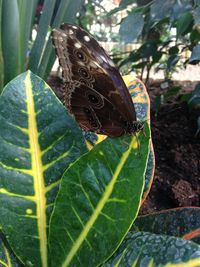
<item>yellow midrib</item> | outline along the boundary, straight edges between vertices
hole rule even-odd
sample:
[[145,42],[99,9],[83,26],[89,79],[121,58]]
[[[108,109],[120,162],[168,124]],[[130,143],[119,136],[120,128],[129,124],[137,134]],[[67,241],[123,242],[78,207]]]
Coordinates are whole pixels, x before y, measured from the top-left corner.
[[70,263],[74,257],[84,241],[88,233],[92,227],[96,220],[100,214],[108,199],[113,191],[114,186],[121,171],[132,149],[135,142],[135,138],[132,138],[131,142],[128,149],[122,156],[110,182],[107,186],[105,191],[96,208],[90,218],[87,222],[83,230],[75,241],[73,246],[69,252],[62,265],[62,267],[67,267]]
[[41,156],[41,152],[38,139],[38,132],[36,119],[36,115],[33,96],[31,79],[30,78],[30,73],[29,71],[25,80],[25,84],[27,101],[28,124],[30,143],[30,149],[32,157],[32,168],[34,184],[34,188],[36,201],[38,232],[40,245],[41,261],[43,267],[47,267],[47,247],[46,224],[46,206],[45,189],[42,165]]

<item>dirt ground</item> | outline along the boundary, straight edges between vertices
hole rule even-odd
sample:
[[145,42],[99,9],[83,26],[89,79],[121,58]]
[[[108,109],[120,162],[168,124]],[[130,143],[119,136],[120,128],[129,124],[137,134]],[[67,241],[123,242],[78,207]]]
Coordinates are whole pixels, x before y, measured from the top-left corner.
[[[175,85],[181,85],[183,88],[179,94],[162,105],[158,112],[151,112],[152,133],[156,162],[155,175],[151,190],[141,209],[140,214],[152,213],[153,211],[186,206],[200,206],[200,135],[195,137],[195,135],[197,128],[197,112],[193,112],[189,111],[188,106],[184,103],[179,103],[180,96],[190,91],[195,87],[196,82],[186,82],[175,82]],[[160,82],[152,81],[149,87],[149,94],[152,101],[162,90],[160,87]]]
[[[194,137],[197,129],[197,113],[191,113],[185,103],[179,103],[180,95],[188,92],[193,89],[197,82],[182,82],[176,82],[175,85],[181,85],[183,88],[179,94],[162,105],[158,112],[151,111],[152,138],[155,152],[156,164],[154,180],[149,194],[140,211],[140,214],[145,214],[165,209],[187,206],[200,206],[200,136]],[[148,89],[151,101],[158,95],[161,93],[160,82],[151,81],[151,83],[148,87]],[[60,80],[52,77],[48,81],[49,85],[59,94],[59,90]]]

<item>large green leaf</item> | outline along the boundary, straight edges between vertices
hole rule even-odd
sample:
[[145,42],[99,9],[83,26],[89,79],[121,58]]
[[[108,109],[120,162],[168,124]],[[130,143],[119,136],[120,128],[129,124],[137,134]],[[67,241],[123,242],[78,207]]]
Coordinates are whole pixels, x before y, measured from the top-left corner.
[[166,266],[189,267],[196,267],[200,266],[200,246],[192,242],[183,240],[179,238],[172,237],[163,235],[157,235],[149,233],[143,232],[129,232],[129,233],[119,248],[109,261],[103,266],[108,267],[113,266],[124,267],[130,267],[134,266],[141,267],[147,266],[152,267]]
[[191,10],[192,8],[192,6],[191,1],[185,0],[178,1],[176,0],[169,0],[165,1],[161,0],[154,0],[156,1],[152,1],[151,9],[150,12],[152,19],[157,21],[165,18],[168,17],[173,21],[177,19],[183,14],[186,12]]
[[178,39],[181,35],[185,35],[185,32],[186,34],[191,27],[191,31],[192,29],[192,28],[191,24],[192,26],[193,17],[191,13],[189,12],[186,13],[181,15],[179,19],[178,18],[176,26],[177,32],[177,37]]
[[120,27],[119,33],[121,37],[122,41],[123,41],[126,43],[131,42],[137,39],[137,38],[141,33],[144,25],[144,21],[143,16],[141,13],[136,13],[134,12],[130,14],[124,19],[123,19],[121,24]]
[[[2,16],[0,16],[0,93],[1,93],[3,88],[4,82],[4,65],[3,58],[2,43]],[[2,1],[0,1],[0,14],[2,14]]]
[[151,232],[157,234],[164,234],[183,238],[192,240],[200,244],[200,208],[195,208],[189,207],[187,208],[183,208],[168,210],[147,215],[138,217],[134,223],[134,229],[138,231],[142,231]]
[[[110,256],[119,244],[129,229],[138,212],[140,204],[144,183],[144,178],[150,146],[149,139],[140,133],[139,138],[142,150],[139,154],[136,138],[127,136],[120,138],[111,139],[109,138],[97,145],[87,154],[82,157],[71,166],[64,174],[52,217],[50,228],[50,250],[52,257],[52,266],[96,266]],[[146,122],[146,136],[150,135],[149,129]]]
[[46,83],[29,71],[22,74],[8,84],[5,88],[0,98],[0,223],[2,230],[15,253],[22,261],[27,266],[31,265],[39,267],[41,266],[46,267],[48,255],[47,248],[47,232],[49,216],[51,212],[61,177],[65,169],[76,159],[86,151],[85,144],[80,130],[72,118],[68,116],[63,106],[57,99]]
[[0,232],[0,266],[3,267],[24,267],[16,258],[8,244],[4,236]]

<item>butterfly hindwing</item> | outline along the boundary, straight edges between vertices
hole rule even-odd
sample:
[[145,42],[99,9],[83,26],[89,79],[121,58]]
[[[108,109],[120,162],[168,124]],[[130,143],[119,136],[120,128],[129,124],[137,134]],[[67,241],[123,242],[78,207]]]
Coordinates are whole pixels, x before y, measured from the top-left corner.
[[97,133],[104,134],[110,136],[120,136],[124,134],[124,118],[120,115],[111,102],[95,90],[83,84],[79,83],[80,84],[76,84],[76,87],[71,94],[71,101],[70,110],[72,114],[74,114],[75,118],[79,123],[82,128],[87,131],[92,131]]

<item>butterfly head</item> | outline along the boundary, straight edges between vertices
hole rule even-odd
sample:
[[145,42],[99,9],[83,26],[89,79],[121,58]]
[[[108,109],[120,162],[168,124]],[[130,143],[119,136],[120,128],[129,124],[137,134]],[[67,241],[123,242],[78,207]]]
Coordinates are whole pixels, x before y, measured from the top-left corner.
[[126,131],[126,132],[134,135],[138,132],[142,131],[144,128],[144,123],[141,121],[136,121],[132,122],[127,122]]

